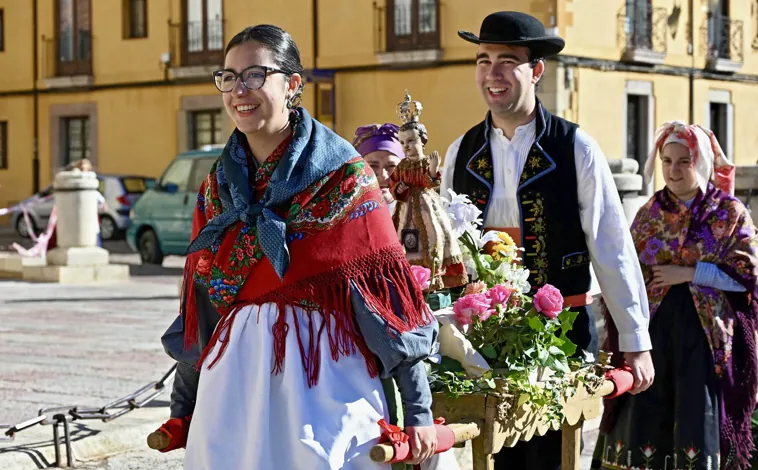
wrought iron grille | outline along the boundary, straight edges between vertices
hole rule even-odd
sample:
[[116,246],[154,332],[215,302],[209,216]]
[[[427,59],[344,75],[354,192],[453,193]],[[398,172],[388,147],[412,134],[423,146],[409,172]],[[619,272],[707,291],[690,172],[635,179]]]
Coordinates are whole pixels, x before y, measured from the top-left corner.
[[663,53],[667,52],[667,20],[668,14],[665,8],[652,8],[648,2],[634,2],[630,0],[622,7],[617,16],[618,46],[625,50],[642,49]]
[[728,17],[719,14],[709,13],[704,24],[701,28],[701,45],[706,48],[705,52],[708,59],[727,59],[736,62],[744,62],[744,32],[743,21],[739,20],[733,20]]

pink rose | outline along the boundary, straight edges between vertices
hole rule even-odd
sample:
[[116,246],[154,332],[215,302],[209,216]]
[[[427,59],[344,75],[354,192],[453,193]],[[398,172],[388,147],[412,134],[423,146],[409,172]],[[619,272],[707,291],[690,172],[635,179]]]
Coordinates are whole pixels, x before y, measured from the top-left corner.
[[505,306],[509,298],[512,293],[512,290],[502,285],[497,285],[487,291],[486,294],[490,301],[490,305],[493,309],[497,305],[501,305]]
[[534,306],[537,311],[542,313],[549,318],[555,318],[563,309],[564,300],[562,295],[559,290],[550,284],[546,284],[535,293],[533,300]]
[[481,281],[470,283],[466,286],[464,291],[464,295],[479,294],[486,292],[487,288],[485,283]]
[[431,270],[422,266],[412,265],[411,270],[416,280],[423,290],[427,289],[430,285],[431,281]]
[[453,306],[453,310],[457,319],[461,325],[466,325],[471,323],[474,316],[478,316],[482,322],[490,317],[494,312],[490,308],[490,302],[488,298],[485,294],[473,294],[466,295],[458,299]]

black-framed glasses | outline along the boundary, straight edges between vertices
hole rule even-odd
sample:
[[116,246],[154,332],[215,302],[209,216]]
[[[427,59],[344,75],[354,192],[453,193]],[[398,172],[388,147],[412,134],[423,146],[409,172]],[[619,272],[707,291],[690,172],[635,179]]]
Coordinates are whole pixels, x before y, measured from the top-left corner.
[[213,72],[214,83],[218,90],[223,93],[231,92],[234,88],[238,78],[242,80],[243,85],[248,89],[252,91],[259,89],[265,84],[266,78],[270,73],[278,73],[289,74],[286,71],[270,67],[257,65],[253,65],[244,69],[238,74],[232,70],[226,69]]

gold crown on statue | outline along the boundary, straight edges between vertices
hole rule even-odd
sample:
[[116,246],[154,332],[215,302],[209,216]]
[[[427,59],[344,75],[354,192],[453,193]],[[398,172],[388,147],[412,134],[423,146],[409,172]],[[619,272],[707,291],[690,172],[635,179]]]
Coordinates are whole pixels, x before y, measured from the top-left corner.
[[412,100],[408,90],[405,90],[405,100],[397,105],[396,111],[403,124],[413,121],[418,123],[423,107],[420,102]]

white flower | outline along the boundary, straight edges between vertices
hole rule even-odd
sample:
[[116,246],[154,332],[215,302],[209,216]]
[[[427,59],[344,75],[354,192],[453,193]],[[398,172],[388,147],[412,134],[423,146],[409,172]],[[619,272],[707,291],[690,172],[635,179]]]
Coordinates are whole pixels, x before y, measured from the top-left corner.
[[506,280],[510,287],[525,294],[531,290],[531,287],[528,281],[529,274],[529,270],[509,263],[502,263],[495,271],[496,275]]
[[[467,196],[457,194],[451,189],[447,189],[451,196],[450,199],[442,198],[443,204],[451,220],[453,230],[456,234],[456,238],[460,238],[465,232],[469,232],[473,235],[478,231],[477,227],[482,225],[482,220],[479,218],[483,212],[470,202]],[[473,237],[478,239],[478,233]]]
[[466,269],[467,273],[470,277],[472,282],[478,279],[478,273],[476,268],[476,264],[474,260],[471,256],[468,250],[463,250],[463,263]]

